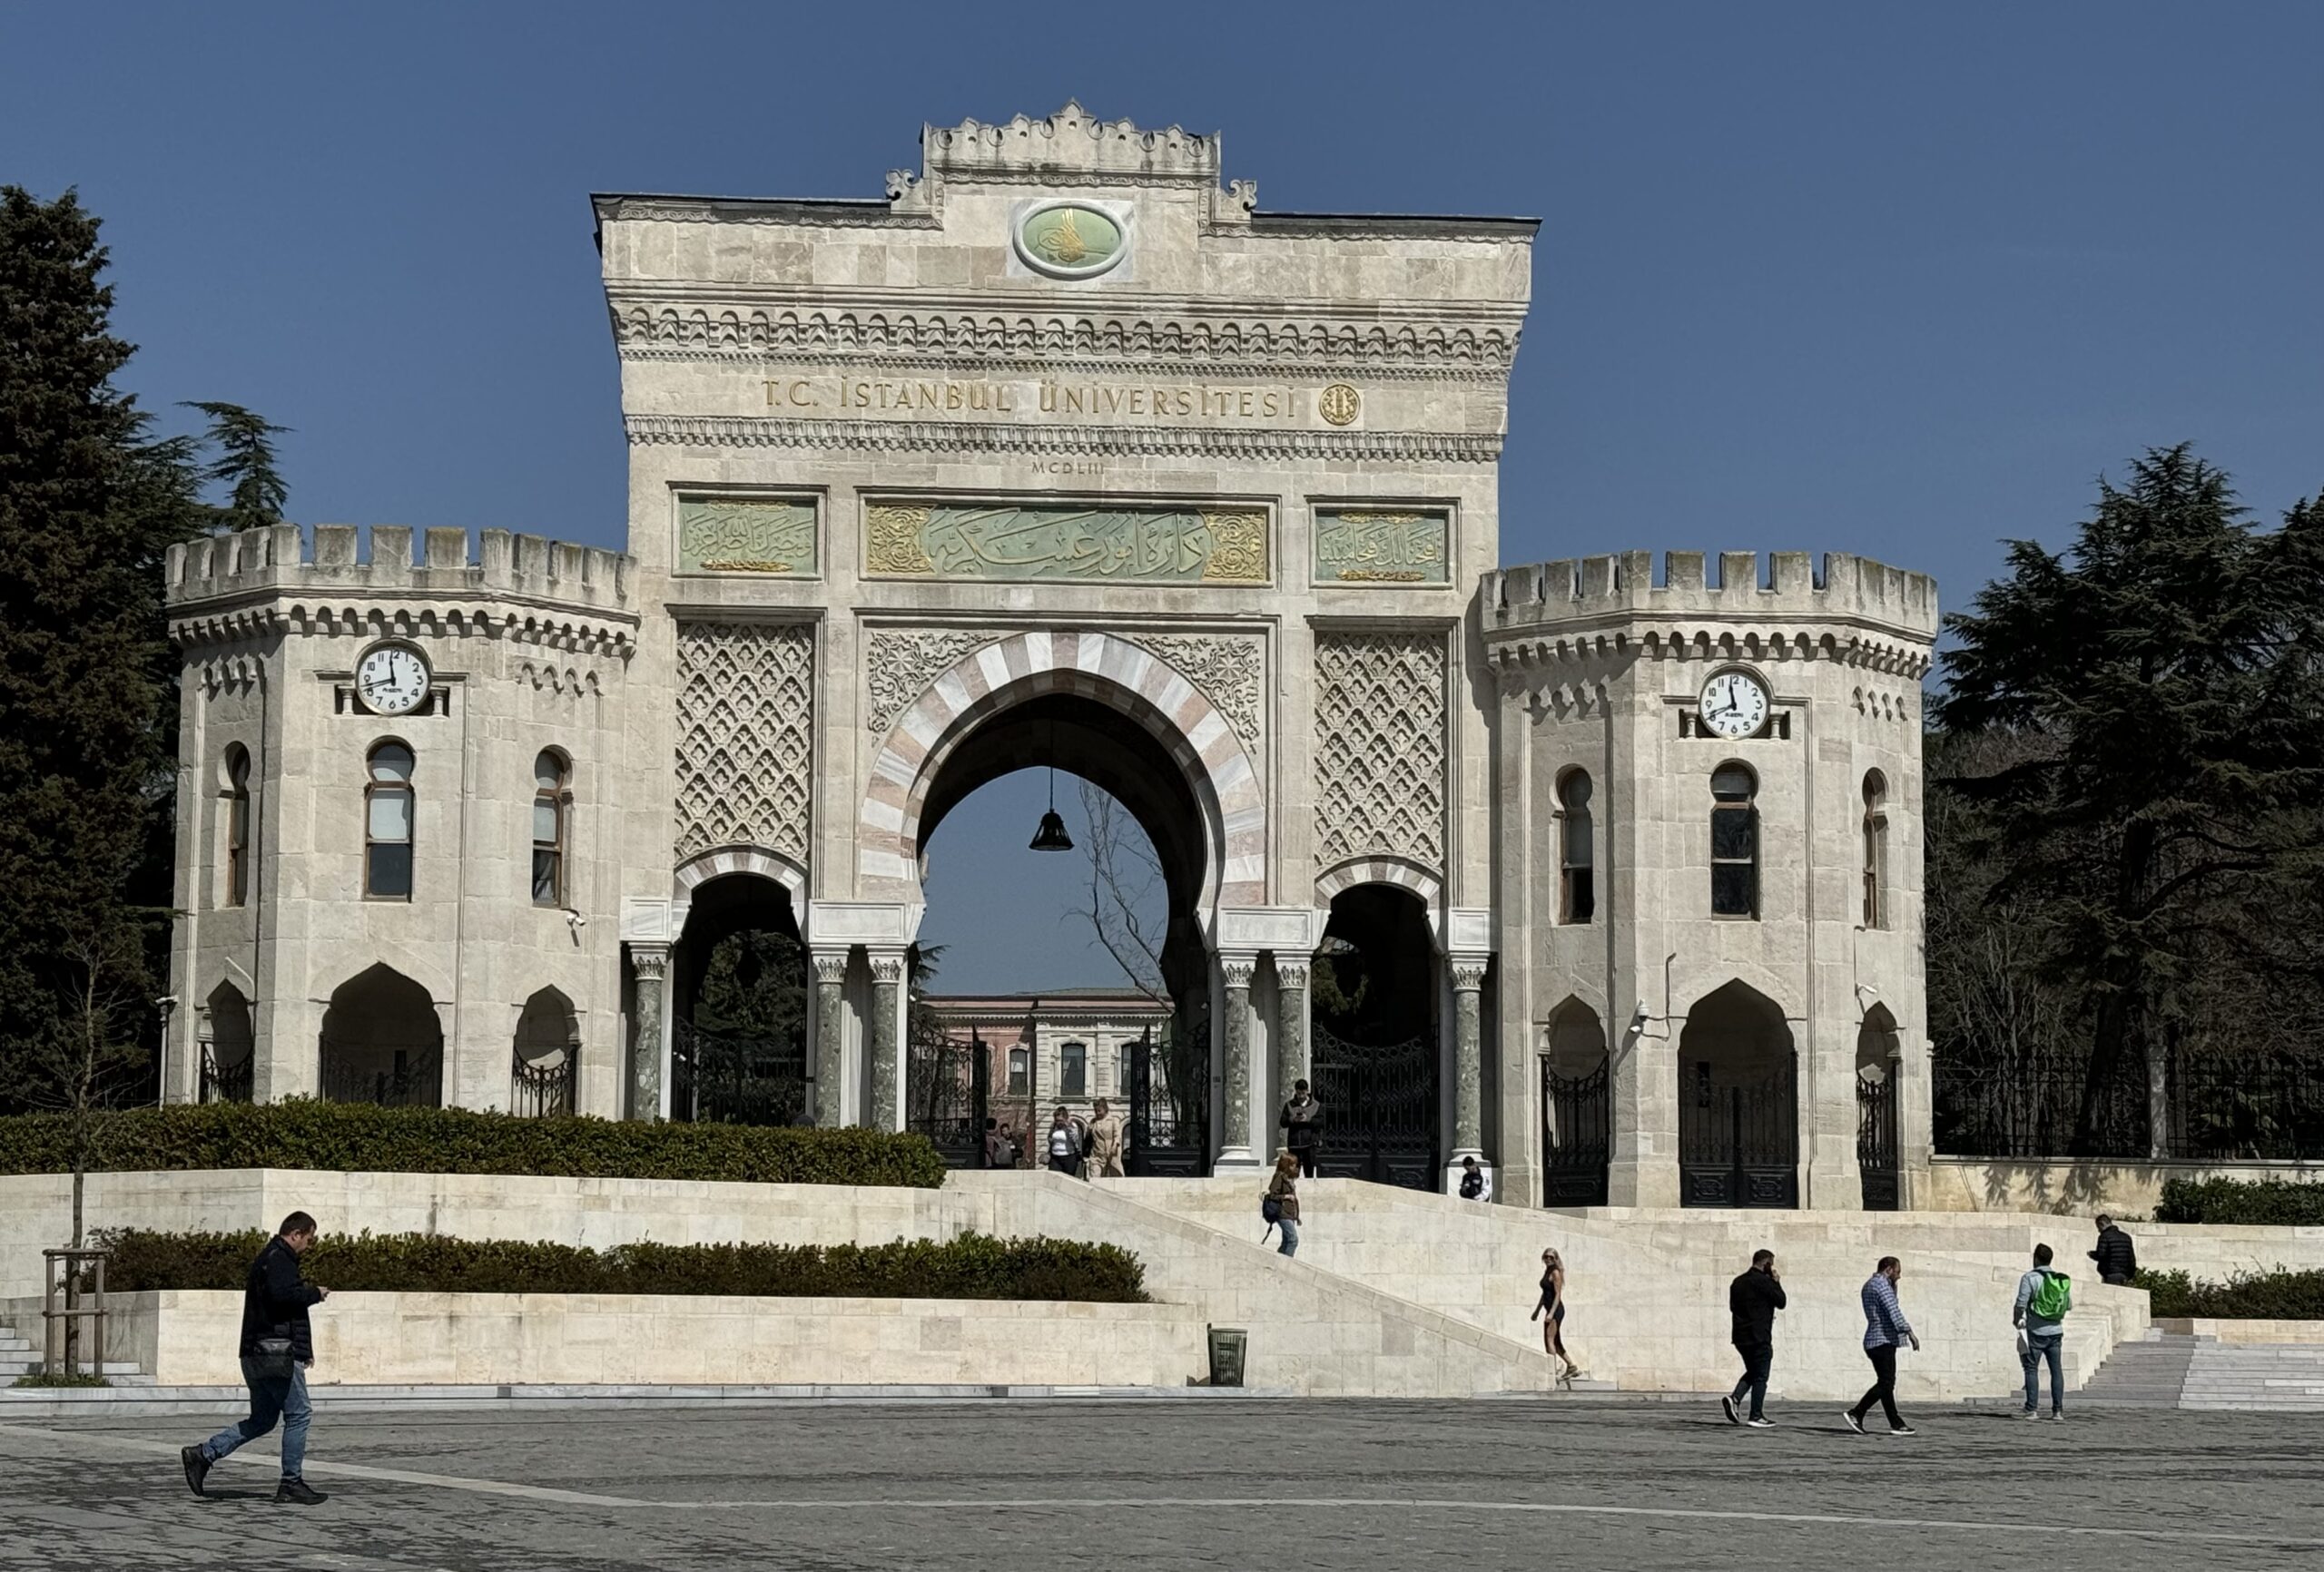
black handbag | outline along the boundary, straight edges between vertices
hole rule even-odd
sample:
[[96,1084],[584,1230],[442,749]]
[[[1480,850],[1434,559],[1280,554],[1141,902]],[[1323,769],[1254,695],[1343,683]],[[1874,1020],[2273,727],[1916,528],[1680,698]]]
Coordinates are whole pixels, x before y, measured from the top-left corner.
[[251,1361],[254,1374],[259,1379],[276,1380],[290,1379],[295,1368],[292,1340],[286,1337],[266,1337],[256,1340]]

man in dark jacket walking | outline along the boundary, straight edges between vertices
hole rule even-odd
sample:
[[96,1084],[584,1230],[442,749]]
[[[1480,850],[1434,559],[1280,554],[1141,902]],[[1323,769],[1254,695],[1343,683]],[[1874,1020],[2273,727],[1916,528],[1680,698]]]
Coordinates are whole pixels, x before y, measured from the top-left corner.
[[1323,1138],[1324,1115],[1323,1105],[1312,1094],[1308,1081],[1300,1078],[1295,1082],[1294,1095],[1285,1102],[1279,1116],[1279,1125],[1285,1133],[1285,1146],[1298,1162],[1299,1174],[1304,1177],[1315,1177]]
[[2127,1286],[2132,1283],[2138,1270],[2134,1244],[2131,1235],[2117,1226],[2110,1216],[2101,1215],[2095,1220],[2099,1232],[2095,1249],[2089,1253],[2102,1281],[2109,1284]]
[[[1777,1312],[1787,1303],[1772,1252],[1763,1249],[1754,1253],[1750,1269],[1732,1281],[1729,1292],[1731,1341],[1743,1361],[1744,1372],[1731,1393],[1721,1400],[1728,1422],[1758,1429],[1774,1427],[1762,1412],[1773,1357],[1772,1331]],[[1747,1419],[1738,1409],[1748,1393],[1749,1402]]]
[[318,1504],[326,1498],[308,1487],[302,1478],[303,1451],[311,1415],[304,1373],[314,1359],[308,1311],[328,1297],[330,1290],[303,1282],[298,1258],[315,1243],[318,1230],[314,1217],[300,1210],[285,1218],[277,1235],[260,1252],[248,1271],[239,1351],[241,1371],[251,1395],[251,1415],[202,1444],[181,1449],[185,1481],[197,1497],[204,1496],[204,1477],[217,1461],[283,1422],[281,1480],[274,1499],[277,1503]]

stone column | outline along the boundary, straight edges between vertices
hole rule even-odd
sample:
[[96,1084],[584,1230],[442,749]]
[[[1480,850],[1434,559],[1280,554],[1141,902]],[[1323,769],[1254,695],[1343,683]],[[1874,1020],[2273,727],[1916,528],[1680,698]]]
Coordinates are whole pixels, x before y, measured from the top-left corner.
[[1288,1100],[1295,1082],[1308,1076],[1307,997],[1311,962],[1305,958],[1287,958],[1278,955],[1273,958],[1277,987],[1277,1013],[1275,1044],[1275,1096]]
[[1221,1168],[1252,1167],[1257,1164],[1250,1142],[1250,987],[1256,968],[1256,955],[1242,954],[1220,957],[1225,995],[1222,1039],[1223,1059],[1223,1110],[1220,1147],[1215,1166]]
[[892,1131],[898,1127],[899,1035],[900,994],[906,968],[906,958],[902,952],[873,952],[871,957],[872,992],[871,1046],[871,1102],[867,1125],[877,1131]]
[[820,1128],[837,1128],[842,1124],[844,1110],[844,990],[850,952],[841,949],[814,949],[810,954],[816,984],[816,1098],[813,1120]]
[[1482,1162],[1482,1031],[1481,992],[1490,958],[1480,956],[1448,957],[1455,1006],[1453,1148],[1449,1157],[1449,1166],[1457,1171],[1463,1157],[1475,1155]]
[[665,987],[668,949],[667,944],[632,942],[628,948],[635,983],[634,1032],[630,1056],[629,1118],[657,1119],[663,1117],[665,1087]]

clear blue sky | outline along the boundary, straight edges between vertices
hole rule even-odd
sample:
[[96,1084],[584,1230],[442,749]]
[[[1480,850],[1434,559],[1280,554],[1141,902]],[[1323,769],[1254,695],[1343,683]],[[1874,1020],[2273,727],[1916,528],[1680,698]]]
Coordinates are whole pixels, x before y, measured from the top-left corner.
[[[1640,547],[1851,549],[1936,574],[1954,605],[1994,571],[2001,537],[2064,538],[2104,472],[2147,446],[2193,438],[2268,516],[2324,484],[2324,5],[15,5],[0,11],[0,177],[50,195],[72,184],[108,222],[123,331],[143,347],[126,379],[150,404],[225,398],[285,423],[293,513],[302,520],[505,526],[618,545],[625,459],[586,198],[592,190],[870,197],[888,167],[915,164],[921,123],[1046,113],[1073,95],[1097,114],[1225,132],[1227,165],[1270,209],[1531,214],[1544,219],[1503,469],[1504,561]],[[980,792],[940,832],[935,936],[954,943],[944,983],[980,990],[1113,979],[1053,914],[1073,870],[1017,853],[1040,808],[1037,779]],[[950,912],[941,885],[976,891],[983,913]]]

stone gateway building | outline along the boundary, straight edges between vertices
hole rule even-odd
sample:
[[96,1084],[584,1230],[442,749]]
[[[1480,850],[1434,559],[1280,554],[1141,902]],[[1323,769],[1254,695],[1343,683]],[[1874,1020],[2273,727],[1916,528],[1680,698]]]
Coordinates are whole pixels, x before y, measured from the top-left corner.
[[[1112,792],[1148,832],[1165,870],[1172,1075],[1198,1105],[1169,1124],[1179,1158],[1218,1171],[1265,1162],[1291,1081],[1312,1078],[1327,1109],[1326,1171],[1433,1187],[1475,1154],[1505,1204],[1878,1206],[1913,1200],[1928,1153],[1928,1059],[1920,967],[1920,690],[1937,617],[1929,579],[1848,556],[1643,555],[1502,568],[1496,475],[1537,228],[1531,220],[1273,213],[1222,170],[1220,139],[1096,121],[1072,104],[1049,118],[927,128],[921,172],[895,172],[877,201],[597,197],[597,236],[631,456],[625,554],[490,530],[289,527],[208,539],[171,555],[169,604],[184,664],[170,1098],[319,1096],[639,1118],[742,1116],[893,1128],[960,1113],[916,1054],[908,987],[929,836],[963,797],[1003,772],[1052,763]],[[731,1004],[788,967],[805,1003],[789,1035],[736,1033]]]

